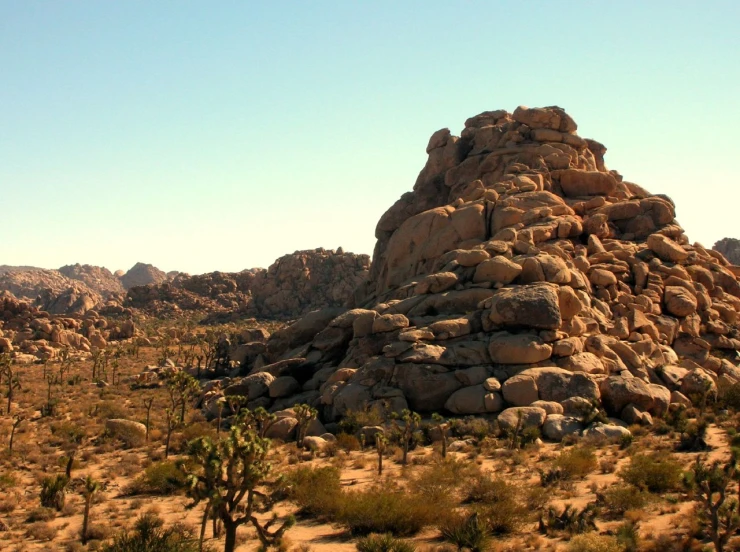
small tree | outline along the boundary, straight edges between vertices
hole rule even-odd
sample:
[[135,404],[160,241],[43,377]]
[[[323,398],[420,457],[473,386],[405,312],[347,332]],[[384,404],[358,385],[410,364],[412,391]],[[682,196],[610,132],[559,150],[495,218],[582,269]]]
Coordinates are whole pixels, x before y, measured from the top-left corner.
[[696,499],[701,504],[702,514],[707,518],[710,537],[714,545],[716,552],[722,552],[729,539],[740,526],[740,517],[738,513],[738,501],[733,499],[728,500],[727,493],[731,484],[737,477],[737,459],[734,454],[732,458],[724,467],[717,460],[708,467],[703,459],[697,458],[693,467],[688,482],[694,491]]
[[150,419],[151,411],[154,401],[154,397],[149,398],[144,400],[144,405],[146,409],[147,414],[146,415],[146,423],[145,421],[146,432],[145,439],[147,443],[149,441],[150,427]]
[[243,424],[248,429],[256,431],[259,437],[264,438],[268,427],[276,420],[276,415],[268,412],[263,407],[259,407],[254,410],[245,409],[241,411],[239,422]]
[[236,531],[241,524],[250,523],[255,529],[264,548],[273,547],[295,520],[289,517],[276,530],[270,530],[278,521],[276,514],[267,522],[260,522],[254,514],[271,511],[279,495],[268,490],[274,483],[267,480],[272,467],[266,459],[271,441],[259,437],[254,430],[243,431],[239,426],[233,426],[228,436],[215,442],[207,437],[198,438],[189,444],[189,454],[197,469],[188,475],[188,494],[193,501],[192,507],[205,500],[207,504],[206,511],[211,508],[224,524],[226,536],[224,552],[233,552],[236,545]]
[[165,458],[169,457],[170,448],[171,436],[174,430],[178,426],[178,422],[175,414],[173,410],[169,408],[165,408],[165,415],[167,427],[165,447]]
[[442,449],[441,453],[443,458],[446,458],[447,454],[447,432],[449,429],[449,425],[443,417],[437,413],[432,414],[432,419],[434,423],[434,427],[439,431],[441,437]]
[[11,413],[14,390],[22,388],[17,374],[14,369],[13,359],[9,354],[5,353],[0,354],[0,382],[4,377],[7,388],[7,414]]
[[[394,421],[394,425],[398,433],[403,450],[402,465],[406,466],[408,452],[415,433],[419,427],[421,422],[421,416],[417,413],[405,409],[401,412],[400,416],[394,413],[393,417]],[[404,423],[400,425],[399,420]]]
[[20,425],[26,418],[25,415],[16,415],[14,417],[10,435],[8,451],[12,457],[13,451],[14,437],[17,429]]
[[86,545],[88,538],[89,516],[94,494],[100,489],[100,484],[91,477],[89,474],[83,481],[82,493],[85,504],[83,518],[83,523],[81,537],[82,543]]
[[383,456],[387,448],[388,440],[386,436],[382,433],[379,432],[375,434],[375,445],[376,451],[378,455],[378,475],[382,475],[383,467]]
[[184,424],[186,407],[200,391],[200,387],[197,380],[185,372],[181,371],[175,373],[167,379],[167,387],[171,402],[172,410],[176,412],[179,407],[179,421]]
[[298,422],[297,429],[297,446],[302,448],[309,425],[316,418],[318,414],[317,410],[306,404],[301,404],[293,408]]

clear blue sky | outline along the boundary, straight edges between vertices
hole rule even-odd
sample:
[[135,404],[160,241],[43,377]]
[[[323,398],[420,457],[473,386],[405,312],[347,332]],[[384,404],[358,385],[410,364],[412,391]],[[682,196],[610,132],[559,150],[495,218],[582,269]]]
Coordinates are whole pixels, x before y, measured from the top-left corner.
[[0,263],[54,267],[76,262],[126,269],[138,261],[192,273],[266,266],[283,253],[319,246],[372,253],[376,220],[402,193],[410,190],[426,158],[424,150],[431,133],[444,126],[459,134],[467,117],[491,109],[560,104],[578,121],[580,134],[607,144],[607,165],[653,192],[669,194],[678,204],[678,217],[691,239],[709,245],[723,236],[740,237],[740,185],[737,166],[740,156],[740,1],[728,1],[353,1],[66,1],[0,0]]

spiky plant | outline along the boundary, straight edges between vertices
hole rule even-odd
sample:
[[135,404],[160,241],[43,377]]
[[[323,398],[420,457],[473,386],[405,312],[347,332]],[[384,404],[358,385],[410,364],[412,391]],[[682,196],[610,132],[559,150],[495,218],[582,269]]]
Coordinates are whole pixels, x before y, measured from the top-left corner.
[[82,493],[85,505],[83,516],[83,523],[81,536],[82,544],[86,544],[88,539],[89,515],[92,502],[94,496],[101,488],[100,483],[93,479],[91,475],[88,475],[83,482]]
[[212,510],[223,523],[225,531],[225,552],[233,552],[236,545],[236,531],[241,524],[250,523],[254,528],[263,547],[267,548],[275,545],[283,535],[294,523],[294,518],[288,517],[275,529],[271,529],[280,521],[276,514],[267,522],[260,521],[255,515],[271,511],[279,496],[278,492],[269,492],[274,482],[268,479],[272,465],[266,460],[271,441],[260,437],[255,431],[234,426],[225,438],[215,441],[208,437],[202,437],[189,442],[189,455],[194,466],[188,475],[187,493],[192,500],[191,508],[205,500],[207,512]]
[[399,437],[403,451],[402,461],[402,465],[406,466],[408,453],[414,434],[420,426],[421,422],[421,415],[404,408],[400,415],[393,414],[394,425]]
[[298,422],[297,429],[297,446],[302,447],[310,422],[316,418],[318,414],[317,410],[306,404],[302,404],[294,407],[293,409]]

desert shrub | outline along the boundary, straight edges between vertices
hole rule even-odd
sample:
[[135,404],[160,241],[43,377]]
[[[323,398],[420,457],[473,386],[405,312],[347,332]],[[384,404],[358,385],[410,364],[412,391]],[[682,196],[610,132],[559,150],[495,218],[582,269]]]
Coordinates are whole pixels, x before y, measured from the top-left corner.
[[69,481],[65,475],[57,475],[53,477],[48,477],[43,480],[40,496],[41,506],[48,508],[53,508],[60,512],[64,506],[66,495],[66,488]]
[[582,479],[597,468],[597,459],[593,449],[589,447],[583,447],[577,446],[563,452],[554,460],[553,465],[555,469],[559,470],[563,479]]
[[521,488],[500,478],[492,478],[480,473],[478,477],[473,478],[467,491],[466,502],[475,504],[475,510],[479,518],[491,534],[507,534],[516,531],[529,516],[529,508],[518,498],[525,494]]
[[449,503],[463,483],[472,479],[477,480],[480,476],[477,466],[467,461],[450,457],[435,462],[421,469],[412,477],[409,487],[423,499],[440,505]]
[[682,479],[682,466],[673,459],[671,455],[663,454],[637,454],[631,458],[630,464],[619,471],[618,476],[627,483],[654,493],[668,492],[680,487]]
[[362,410],[352,410],[346,413],[339,423],[339,427],[341,432],[353,435],[359,431],[362,427],[371,426],[382,426],[385,422],[387,416],[379,406],[375,406]]
[[112,419],[126,419],[128,416],[128,411],[120,402],[109,400],[99,402],[96,409],[99,418],[103,420]]
[[353,451],[360,450],[361,446],[360,442],[356,436],[345,433],[339,433],[336,437],[336,444],[339,448],[344,450],[348,452]]
[[740,410],[740,383],[735,383],[723,389],[720,396],[720,404],[726,408],[736,412]]
[[124,532],[117,535],[111,543],[103,547],[103,552],[199,552],[199,547],[198,539],[194,537],[190,530],[181,525],[175,525],[170,528],[165,529],[163,520],[154,514],[144,514],[136,522],[134,532]]
[[183,489],[186,483],[186,476],[176,462],[166,460],[164,461],[156,462],[147,467],[142,474],[131,483],[126,490],[128,495],[146,494],[169,495],[174,494]]
[[472,515],[456,514],[448,519],[444,524],[439,527],[443,539],[457,546],[458,550],[468,549],[472,552],[481,552],[488,550],[491,540],[491,536],[486,524],[481,521],[478,516]]
[[88,525],[87,532],[87,540],[94,540],[103,541],[108,539],[111,535],[111,530],[110,526],[99,524]]
[[56,438],[51,440],[53,444],[79,444],[86,436],[85,428],[79,424],[68,421],[61,421],[63,422],[52,423],[50,427],[51,433]]
[[29,514],[26,521],[30,523],[34,522],[43,521],[48,521],[53,520],[56,516],[56,510],[53,508],[42,507],[37,508],[33,509]]
[[710,448],[706,441],[706,433],[709,425],[705,416],[693,422],[688,423],[682,433],[677,446],[677,451],[690,452],[695,452],[708,450]]
[[56,536],[57,532],[57,528],[48,523],[39,521],[30,524],[26,529],[26,535],[31,538],[41,541],[52,541]]
[[390,534],[372,535],[359,539],[356,545],[358,552],[415,552],[416,546],[412,543],[397,539]]
[[637,522],[630,521],[626,521],[617,528],[616,535],[617,542],[623,547],[625,552],[637,552],[640,540]]
[[624,547],[620,545],[615,537],[600,535],[593,533],[575,536],[570,542],[567,549],[568,552],[624,552]]
[[192,440],[201,437],[207,437],[216,438],[216,431],[208,422],[196,422],[194,423],[190,423],[184,426],[179,433],[174,433],[172,437],[171,450],[177,453],[186,453],[188,443]]
[[15,474],[9,472],[5,472],[0,474],[0,490],[5,491],[16,486],[18,482]]
[[417,533],[426,526],[432,525],[439,519],[440,513],[437,505],[423,500],[417,495],[396,489],[376,486],[364,491],[344,492],[340,501],[340,507],[335,521],[345,526],[355,535],[366,535],[372,533],[390,533],[396,536],[409,536]]
[[497,432],[497,424],[493,424],[487,419],[477,417],[465,416],[467,417],[454,419],[450,421],[450,435],[457,437],[465,437],[469,436],[473,437],[479,441],[481,441],[488,436]]
[[560,513],[553,507],[549,508],[545,515],[540,518],[539,527],[541,532],[545,534],[558,533],[564,532],[570,535],[585,533],[596,529],[595,521],[596,515],[596,510],[591,503],[579,511],[570,504],[565,504],[563,509]]
[[623,484],[617,484],[611,486],[602,493],[598,494],[600,502],[605,509],[605,513],[616,516],[622,515],[629,510],[642,509],[648,501],[649,495],[644,491],[633,485]]
[[287,496],[298,504],[301,514],[320,517],[336,515],[341,497],[340,470],[335,467],[307,467],[298,468],[286,475],[285,484]]

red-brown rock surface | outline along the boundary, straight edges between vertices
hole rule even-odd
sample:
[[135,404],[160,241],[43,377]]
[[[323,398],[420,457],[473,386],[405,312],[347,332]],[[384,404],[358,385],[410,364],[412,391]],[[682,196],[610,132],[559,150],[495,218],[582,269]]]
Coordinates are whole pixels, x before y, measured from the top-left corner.
[[267,269],[251,269],[236,273],[216,272],[193,276],[182,273],[171,280],[160,284],[131,288],[128,293],[126,305],[160,314],[183,310],[201,310],[213,313],[233,313],[242,316],[291,319],[318,308],[341,306],[352,300],[355,289],[365,280],[369,266],[369,256],[321,249],[300,251],[280,257]]
[[[737,321],[740,310],[739,270],[718,253],[691,243],[676,220],[675,206],[668,196],[652,194],[604,166],[605,145],[577,136],[575,121],[558,107],[518,108],[512,114],[502,110],[483,113],[467,120],[459,138],[444,129],[433,134],[427,148],[429,158],[412,191],[405,194],[380,218],[370,277],[357,295],[360,308],[319,310],[272,334],[262,354],[249,357],[243,372],[293,378],[301,389],[290,397],[250,396],[253,402],[276,410],[304,401],[319,407],[324,420],[333,420],[351,410],[379,404],[396,411],[407,406],[419,411],[444,410],[457,414],[504,413],[504,419],[516,419],[516,411],[505,409],[527,407],[545,435],[557,437],[581,429],[579,412],[598,400],[609,415],[646,423],[686,396],[740,381],[740,370],[735,364],[740,343]],[[621,433],[601,426],[589,430],[601,434]]]

